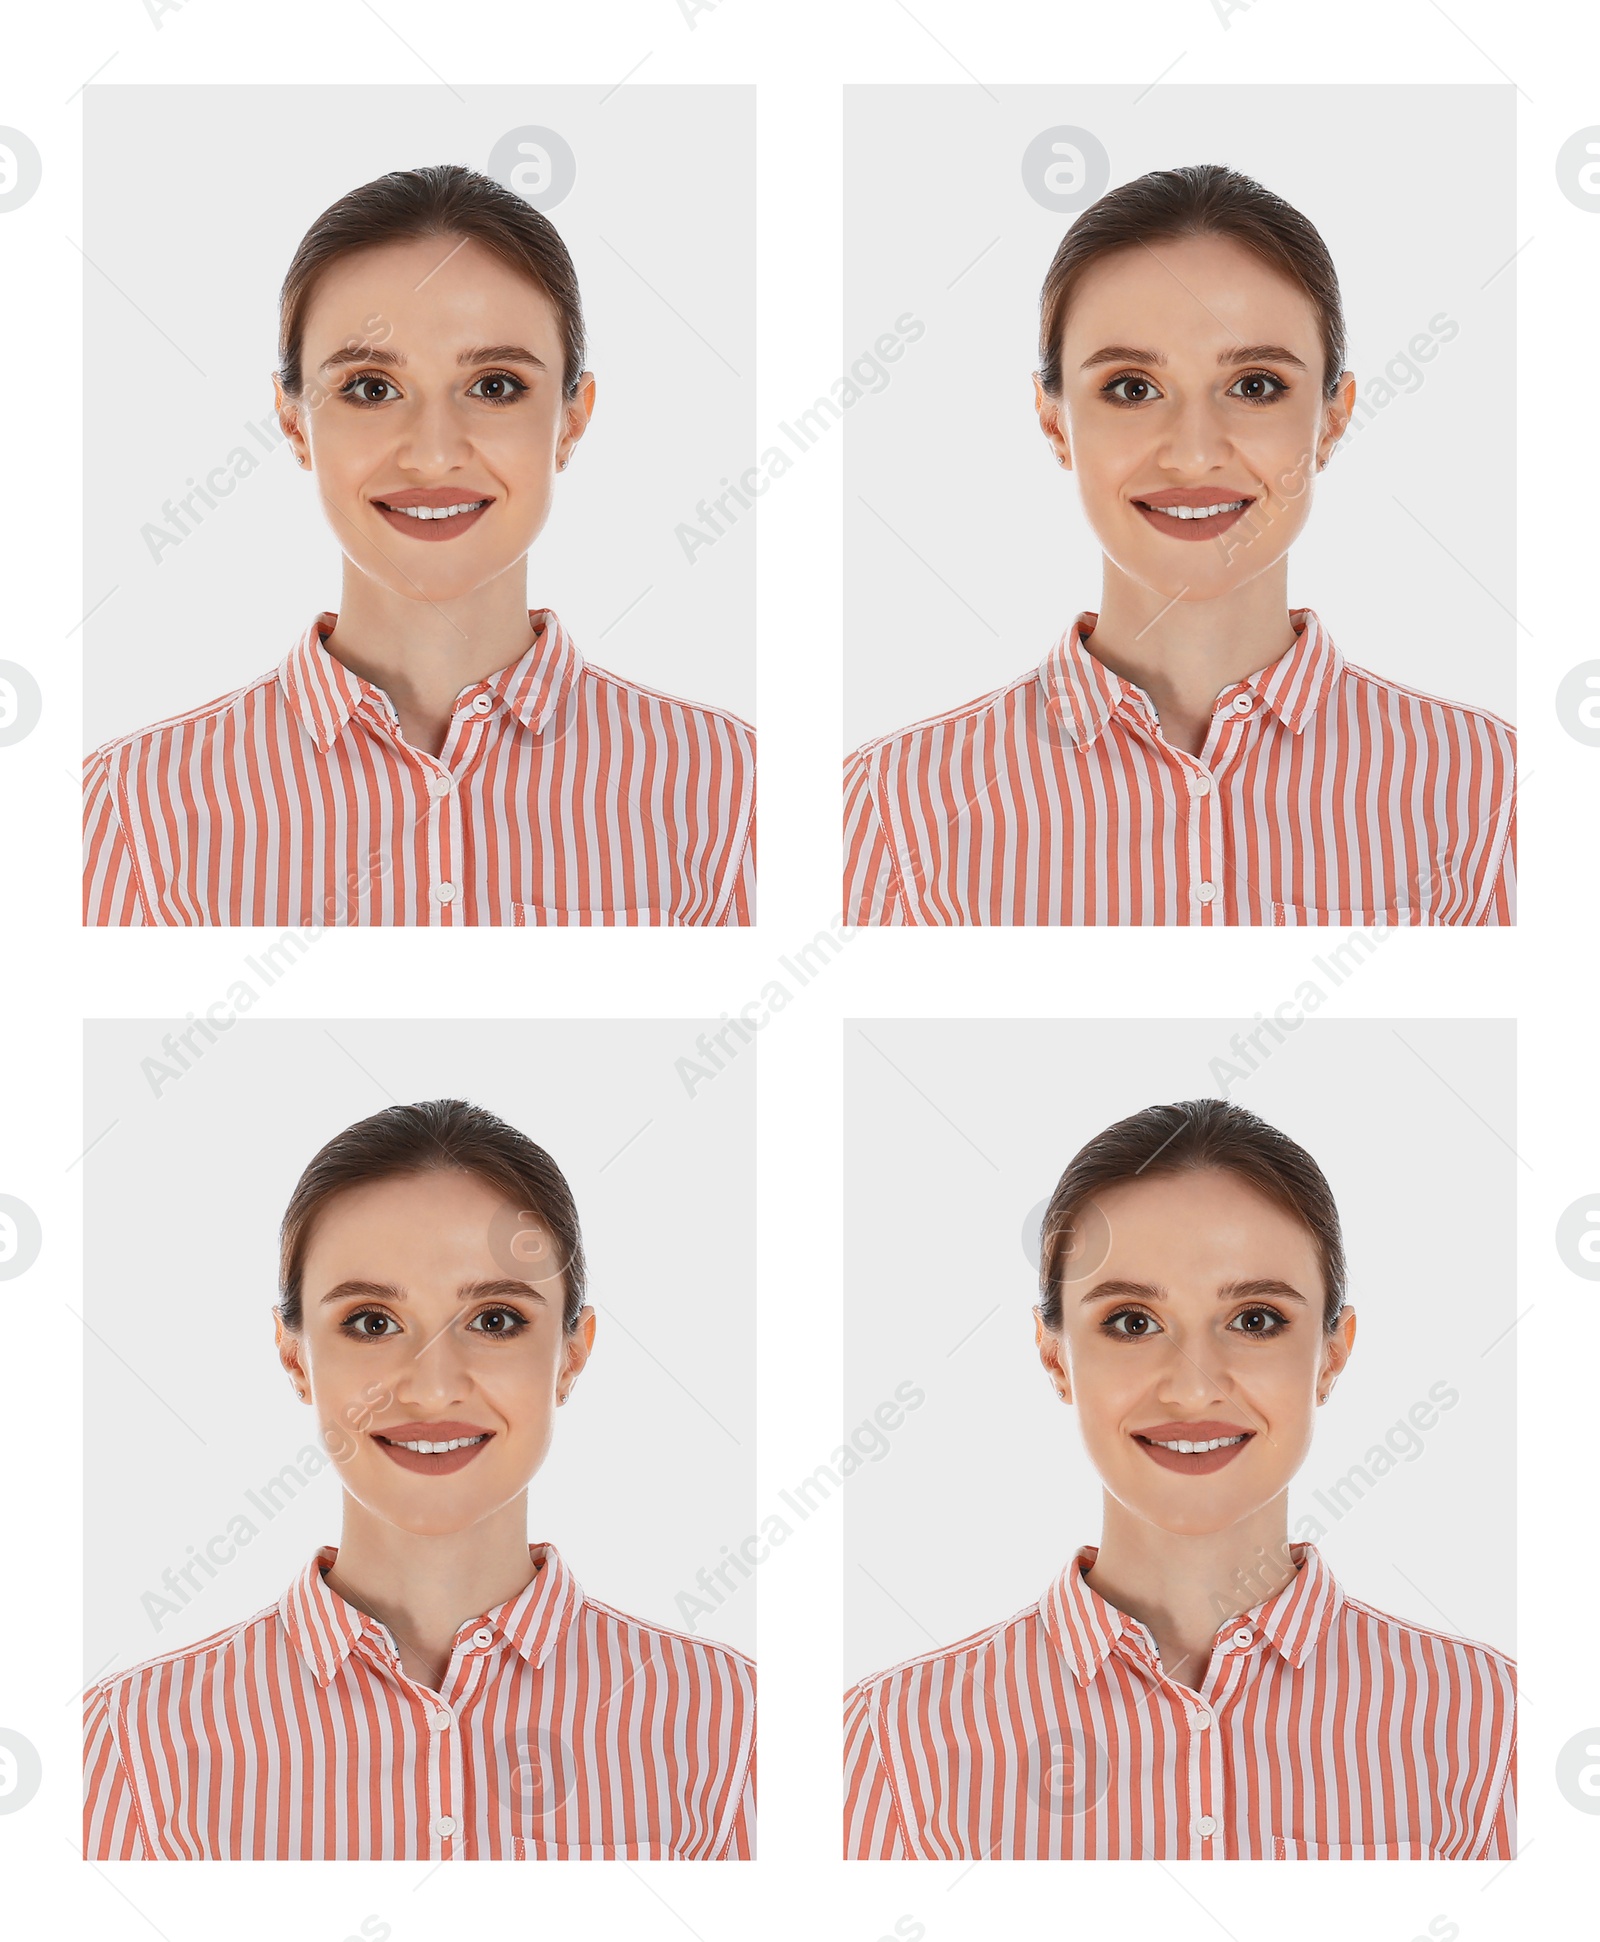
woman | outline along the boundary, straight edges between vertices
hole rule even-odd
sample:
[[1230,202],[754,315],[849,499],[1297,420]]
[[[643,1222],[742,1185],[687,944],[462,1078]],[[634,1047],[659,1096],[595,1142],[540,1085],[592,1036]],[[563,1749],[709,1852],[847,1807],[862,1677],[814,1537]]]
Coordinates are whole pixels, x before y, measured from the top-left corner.
[[356,189],[322,213],[301,242],[281,291],[278,419],[296,464],[312,473],[344,560],[340,610],[317,616],[275,671],[220,699],[100,747],[86,763],[86,921],[95,924],[504,924],[744,924],[752,918],[754,740],[743,720],[632,684],[585,661],[553,612],[528,608],[526,560],[595,405],[575,271],[552,224],[513,191],[453,164],[395,172]]
[[863,746],[846,762],[846,921],[855,924],[1498,924],[1512,921],[1514,733],[1494,716],[1418,693],[1346,662],[1313,611],[1288,608],[1287,555],[1310,515],[1313,483],[1348,425],[1355,402],[1336,273],[1318,231],[1283,200],[1234,170],[1209,164],[1151,173],[1101,197],[1062,239],[1043,286],[1035,409],[1059,465],[1073,472],[1104,557],[1100,611],[1082,613],[1038,667],[996,693]]
[[490,1113],[455,1100],[390,1108],[339,1133],[306,1167],[283,1218],[277,1350],[298,1398],[314,1410],[343,1484],[342,1539],[318,1552],[275,1604],[195,1645],[99,1681],[87,1695],[86,1854],[95,1859],[344,1859],[747,1858],[753,1851],[753,1665],[737,1651],[635,1620],[586,1595],[553,1545],[527,1543],[527,1491],[594,1344],[577,1213],[566,1180],[547,1153]]
[[1147,1108],[1092,1139],[1062,1174],[1043,1221],[1037,1348],[1056,1395],[1076,1409],[1085,1446],[1104,1486],[1101,1542],[1081,1548],[1040,1600],[998,1625],[860,1682],[846,1698],[846,1854],[857,1858],[1503,1858],[1513,1853],[1514,1666],[1502,1653],[1385,1615],[1345,1593],[1311,1543],[1289,1540],[1286,1493],[1355,1340],[1338,1214],[1325,1178],[1307,1152],[1250,1113],[1220,1100]]

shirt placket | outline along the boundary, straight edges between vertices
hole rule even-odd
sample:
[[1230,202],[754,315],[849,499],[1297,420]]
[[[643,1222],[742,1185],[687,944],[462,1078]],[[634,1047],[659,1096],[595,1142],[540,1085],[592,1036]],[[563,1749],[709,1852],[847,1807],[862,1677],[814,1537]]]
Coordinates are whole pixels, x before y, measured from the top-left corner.
[[1191,1697],[1189,1725],[1195,1855],[1201,1858],[1249,1858],[1242,1845],[1243,1830],[1232,1823],[1236,1799],[1230,1781],[1224,1720],[1249,1673],[1258,1641],[1254,1628],[1238,1620],[1215,1638],[1206,1677],[1199,1693]]
[[1212,926],[1226,924],[1233,900],[1228,895],[1229,854],[1222,800],[1225,773],[1239,757],[1241,740],[1260,705],[1258,698],[1243,685],[1222,694],[1214,705],[1212,724],[1199,758],[1184,757],[1192,765],[1191,794],[1198,811],[1191,816],[1191,878],[1200,923]]
[[466,865],[458,800],[459,787],[479,748],[496,699],[483,683],[457,698],[445,744],[438,758],[427,758],[429,769],[428,785],[435,810],[429,819],[428,864],[430,881],[428,891],[434,921],[447,926],[465,922]]
[[[415,1825],[409,1830],[411,1847],[416,1857],[435,1861],[460,1857],[465,1852],[462,1806],[466,1798],[463,1759],[454,1707],[441,1695],[410,1678],[402,1668],[397,1649],[385,1628],[375,1625],[367,1644],[407,1695],[413,1709],[419,1746],[425,1747],[423,1790],[415,1805]],[[446,1689],[452,1685],[453,1657],[451,1670],[446,1673]]]

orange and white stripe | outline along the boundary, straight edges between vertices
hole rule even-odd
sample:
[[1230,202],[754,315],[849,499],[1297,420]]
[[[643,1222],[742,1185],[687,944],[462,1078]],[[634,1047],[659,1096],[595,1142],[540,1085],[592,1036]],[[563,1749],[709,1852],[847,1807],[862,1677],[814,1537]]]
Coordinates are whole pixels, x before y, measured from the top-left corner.
[[337,1554],[325,1546],[275,1605],[197,1645],[98,1681],[86,1696],[85,1847],[89,1859],[745,1859],[754,1853],[754,1665],[733,1649],[647,1625],[587,1597],[551,1545],[532,1545],[537,1575],[514,1599],[460,1626],[441,1691],[422,1687],[403,1670],[389,1631],[329,1590],[321,1574]]
[[664,696],[585,663],[552,611],[532,611],[535,640],[518,662],[462,690],[438,758],[406,743],[387,695],[337,662],[322,645],[337,616],[321,613],[274,673],[198,709],[104,744],[85,763],[85,923],[97,925],[737,925],[752,922],[754,878],[754,730],[734,715]]
[[998,692],[865,745],[846,760],[845,921],[863,924],[1481,925],[1514,921],[1514,730],[1493,715],[1415,692],[1346,663],[1314,612],[1292,612],[1296,641],[1278,661],[1218,694],[1206,743],[1197,757],[1165,741],[1148,695],[1101,664],[1083,644],[1098,616],[1083,613],[1036,669]]
[[1347,1597],[1312,1545],[1293,1545],[1297,1574],[1275,1597],[1221,1626],[1198,1691],[1166,1675],[1148,1629],[1108,1604],[1083,1581],[1097,1548],[1085,1547],[1040,1600],[1001,1624],[861,1682],[846,1697],[846,1858],[1029,1859],[1509,1858],[1514,1851],[1515,1666],[1494,1649],[1408,1624]]

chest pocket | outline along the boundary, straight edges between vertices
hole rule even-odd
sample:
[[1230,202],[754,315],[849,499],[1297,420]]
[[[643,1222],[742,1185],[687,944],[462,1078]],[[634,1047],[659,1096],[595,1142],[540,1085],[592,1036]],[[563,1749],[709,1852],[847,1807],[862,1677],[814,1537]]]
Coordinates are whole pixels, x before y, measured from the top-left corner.
[[681,1858],[672,1849],[648,1842],[607,1846],[597,1846],[515,1837],[512,1841],[512,1860],[656,1860]]
[[681,921],[668,911],[655,907],[639,907],[610,909],[572,908],[515,903],[511,908],[513,925],[535,927],[612,927],[677,925]]
[[1269,1841],[1269,1859],[1352,1860],[1412,1860],[1429,1858],[1425,1843],[1403,1839],[1366,1845],[1355,1845],[1313,1842],[1276,1836]]
[[1414,927],[1425,923],[1425,916],[1413,907],[1397,906],[1372,910],[1337,909],[1279,904],[1270,906],[1270,923],[1274,926],[1308,927],[1313,926],[1343,929],[1384,929],[1394,927]]

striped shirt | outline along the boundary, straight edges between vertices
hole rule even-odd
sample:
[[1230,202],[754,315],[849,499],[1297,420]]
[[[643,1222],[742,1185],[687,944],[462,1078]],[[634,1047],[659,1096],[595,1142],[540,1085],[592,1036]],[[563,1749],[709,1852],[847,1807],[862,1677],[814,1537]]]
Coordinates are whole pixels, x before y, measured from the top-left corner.
[[518,662],[461,690],[437,758],[405,741],[389,696],[339,663],[323,646],[337,615],[321,613],[274,673],[198,709],[107,743],[87,759],[85,777],[85,922],[97,925],[728,925],[753,919],[754,733],[740,718],[641,688],[584,661],[552,611],[534,610],[535,640]]
[[1514,1844],[1514,1664],[1497,1651],[1394,1619],[1348,1597],[1310,1544],[1293,1545],[1299,1571],[1278,1595],[1222,1625],[1198,1691],[1166,1675],[1150,1631],[1106,1602],[1083,1581],[1098,1552],[1086,1546],[1039,1601],[1001,1624],[861,1682],[846,1696],[846,1858],[1272,1859],[1277,1858],[1507,1858]]
[[324,1546],[276,1604],[196,1645],[98,1681],[86,1695],[85,1846],[89,1859],[745,1859],[754,1853],[754,1665],[737,1651],[635,1620],[586,1596],[552,1546],[533,1545],[536,1577],[511,1600],[459,1627],[440,1690],[426,1688],[403,1670],[390,1631],[331,1591],[321,1576],[337,1549]]
[[1146,692],[1109,670],[1085,647],[1098,616],[1083,613],[1036,669],[996,693],[863,746],[846,761],[845,919],[852,924],[1083,924],[1324,925],[1503,924],[1513,921],[1514,731],[1495,716],[1418,693],[1346,663],[1315,614],[1302,608],[1289,615],[1297,638],[1280,659],[1216,696],[1206,743],[1197,757],[1165,740]]

